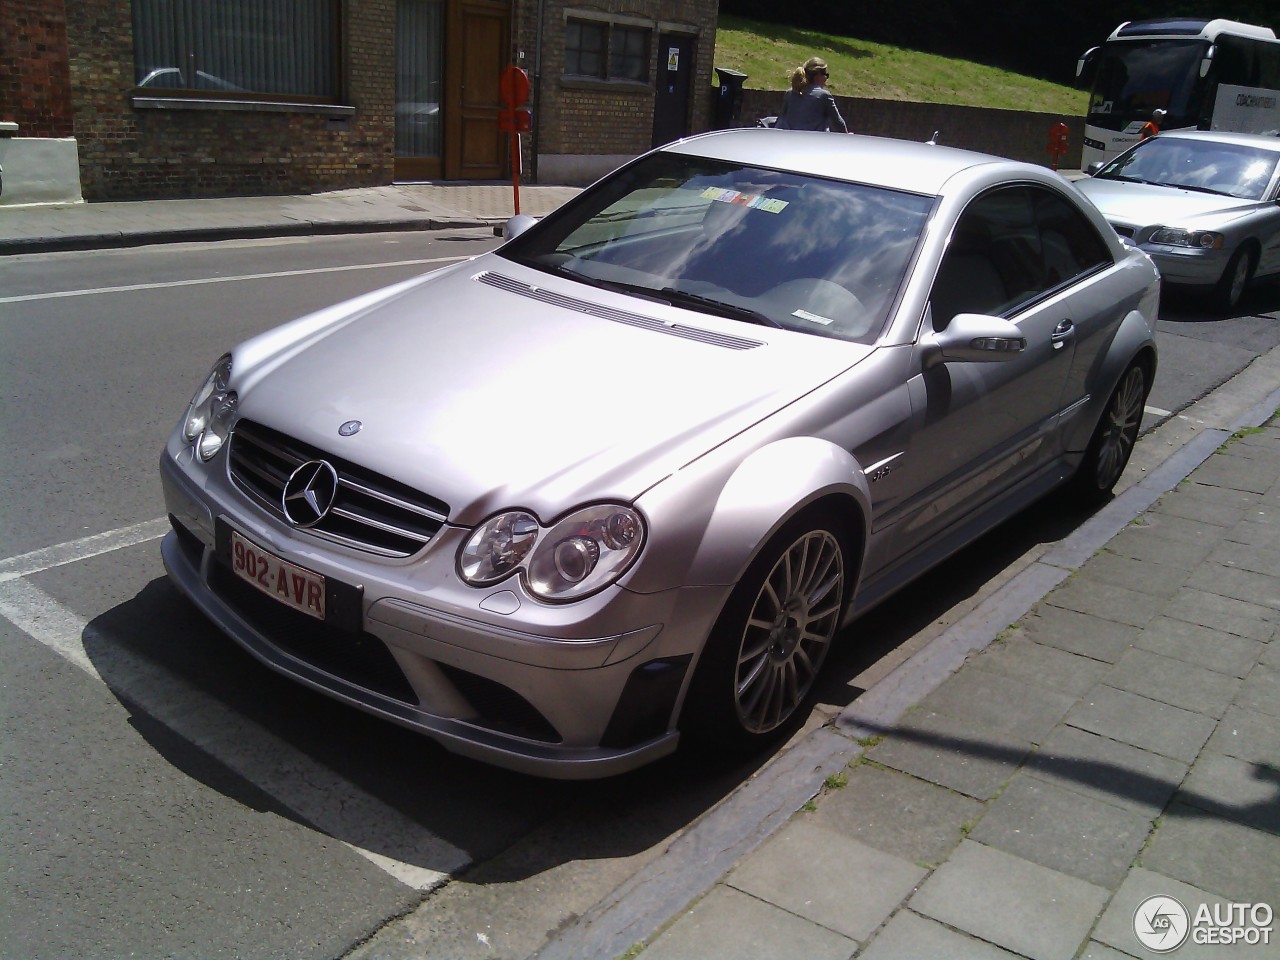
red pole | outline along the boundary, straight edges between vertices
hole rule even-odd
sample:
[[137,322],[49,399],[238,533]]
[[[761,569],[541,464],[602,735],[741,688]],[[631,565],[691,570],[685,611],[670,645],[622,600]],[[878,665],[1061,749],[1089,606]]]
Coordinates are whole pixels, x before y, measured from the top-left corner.
[[520,146],[520,134],[513,128],[510,134],[511,148],[511,162],[514,204],[514,215],[520,215],[519,180]]

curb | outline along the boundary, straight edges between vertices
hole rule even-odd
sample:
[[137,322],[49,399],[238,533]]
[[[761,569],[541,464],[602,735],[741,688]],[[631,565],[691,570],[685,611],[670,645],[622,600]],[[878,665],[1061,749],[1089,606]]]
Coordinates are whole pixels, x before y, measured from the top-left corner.
[[198,242],[307,236],[322,236],[390,232],[427,231],[485,227],[500,223],[505,218],[420,218],[409,219],[358,221],[301,221],[273,224],[161,229],[73,235],[0,239],[0,256],[24,254],[125,248],[163,243]]

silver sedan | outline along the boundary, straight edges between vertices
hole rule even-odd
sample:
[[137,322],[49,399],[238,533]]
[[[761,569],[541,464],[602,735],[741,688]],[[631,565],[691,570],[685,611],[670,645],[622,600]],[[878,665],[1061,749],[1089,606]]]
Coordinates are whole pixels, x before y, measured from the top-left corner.
[[1218,309],[1233,309],[1252,280],[1280,273],[1280,139],[1274,136],[1217,132],[1186,131],[1161,134],[1140,143],[1076,185],[1099,209],[1121,235],[1131,239],[1150,255],[1166,281],[1210,291]]
[[522,771],[567,778],[611,775],[672,752],[683,734],[732,750],[759,750],[802,722],[820,669],[841,626],[1034,499],[1059,488],[1091,500],[1105,499],[1126,465],[1154,374],[1159,278],[1147,255],[1126,245],[1065,181],[1045,169],[934,145],[756,129],[709,134],[670,144],[623,167],[541,222],[512,221],[509,241],[493,253],[314,313],[236,346],[216,363],[171,434],[160,464],[171,529],[162,550],[172,581],[214,622],[268,666],[347,703],[424,733],[451,750]]

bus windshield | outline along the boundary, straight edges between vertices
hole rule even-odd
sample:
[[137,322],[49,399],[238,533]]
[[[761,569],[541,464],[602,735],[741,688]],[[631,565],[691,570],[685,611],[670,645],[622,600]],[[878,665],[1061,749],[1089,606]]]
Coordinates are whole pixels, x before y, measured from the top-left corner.
[[1197,125],[1199,102],[1195,94],[1199,86],[1199,63],[1209,46],[1204,40],[1172,40],[1112,41],[1103,46],[1089,106],[1089,123],[1118,131],[1134,120],[1149,120],[1155,108],[1168,111],[1162,126],[1173,128]]

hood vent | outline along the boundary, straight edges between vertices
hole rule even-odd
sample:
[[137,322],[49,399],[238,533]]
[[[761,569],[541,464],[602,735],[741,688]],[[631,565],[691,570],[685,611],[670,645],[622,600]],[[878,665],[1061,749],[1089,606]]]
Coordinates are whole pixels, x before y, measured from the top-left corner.
[[733,350],[747,350],[765,345],[762,341],[728,335],[680,324],[672,324],[647,316],[616,309],[565,295],[525,283],[503,275],[486,271],[476,275],[473,279],[502,290],[531,298],[547,304],[586,314],[606,320]]

